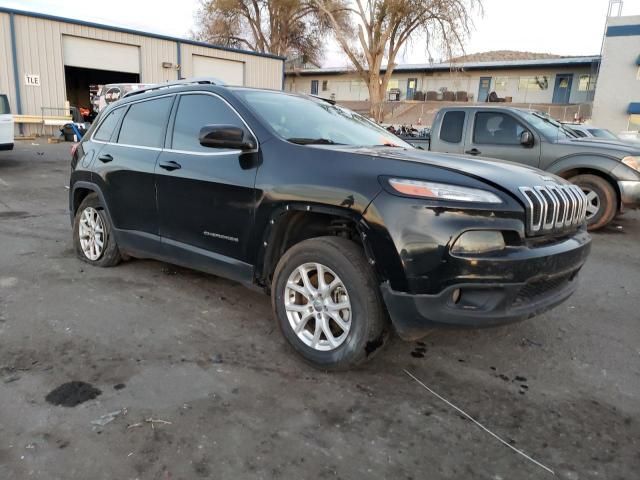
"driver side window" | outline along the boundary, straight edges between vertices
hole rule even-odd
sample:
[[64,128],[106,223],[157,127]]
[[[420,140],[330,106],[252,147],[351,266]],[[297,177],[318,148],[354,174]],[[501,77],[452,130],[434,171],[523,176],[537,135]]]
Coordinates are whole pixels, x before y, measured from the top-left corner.
[[[172,143],[171,149],[189,152],[203,152],[212,153],[211,148],[202,146],[199,141],[200,129],[207,125],[231,125],[246,129],[245,125],[237,114],[222,100],[218,97],[206,94],[185,94],[180,96],[180,101],[174,123]],[[225,151],[219,149],[216,151]]]
[[526,130],[517,120],[510,115],[497,112],[478,112],[475,117],[473,136],[473,142],[477,144],[502,145],[520,145],[521,134]]

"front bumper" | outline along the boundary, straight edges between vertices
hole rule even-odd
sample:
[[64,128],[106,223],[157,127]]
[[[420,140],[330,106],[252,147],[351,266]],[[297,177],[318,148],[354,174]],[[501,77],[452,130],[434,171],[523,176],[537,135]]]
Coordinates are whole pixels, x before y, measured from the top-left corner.
[[618,185],[621,195],[621,203],[623,208],[640,208],[640,181],[618,181]]
[[463,259],[456,257],[455,261],[462,267],[466,274],[436,294],[414,294],[393,291],[388,283],[381,285],[381,291],[392,321],[399,336],[407,340],[415,340],[435,326],[469,326],[473,327],[490,326],[527,319],[550,309],[564,301],[576,290],[578,283],[577,276],[590,251],[590,236],[583,230],[557,243],[539,247],[519,247],[496,258],[476,257]]

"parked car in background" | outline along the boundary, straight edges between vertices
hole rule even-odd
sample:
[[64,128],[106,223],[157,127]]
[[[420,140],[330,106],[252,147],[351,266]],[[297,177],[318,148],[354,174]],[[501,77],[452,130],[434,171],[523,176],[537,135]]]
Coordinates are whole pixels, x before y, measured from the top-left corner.
[[[507,160],[542,169],[566,179],[579,186],[588,198],[587,219],[590,230],[602,228],[611,222],[616,214],[627,208],[640,208],[640,147],[617,139],[581,138],[570,129],[541,112],[505,106],[454,106],[441,109],[436,115],[432,128],[430,151],[462,154]],[[541,208],[548,211],[558,199],[541,195]]]
[[12,150],[14,145],[14,120],[11,112],[8,98],[6,94],[0,94],[0,150]]
[[[422,151],[415,148],[356,113],[319,99],[276,91],[180,82],[130,94],[106,108],[72,154],[69,205],[76,253],[84,262],[101,267],[115,266],[125,256],[158,259],[233,279],[270,293],[274,316],[286,340],[305,360],[322,369],[344,369],[363,362],[384,344],[390,327],[388,318],[403,339],[419,339],[435,325],[484,326],[527,319],[565,301],[577,288],[577,276],[590,250],[590,237],[585,228],[586,198],[579,188],[554,175],[512,164]],[[542,211],[539,196],[553,196],[558,200]]]
[[622,141],[626,143],[630,143],[640,147],[640,141],[636,135],[623,134],[617,135],[606,129],[595,127],[595,126],[577,123],[571,123],[563,122],[562,125],[570,130],[579,137],[586,138],[595,138],[613,140]]

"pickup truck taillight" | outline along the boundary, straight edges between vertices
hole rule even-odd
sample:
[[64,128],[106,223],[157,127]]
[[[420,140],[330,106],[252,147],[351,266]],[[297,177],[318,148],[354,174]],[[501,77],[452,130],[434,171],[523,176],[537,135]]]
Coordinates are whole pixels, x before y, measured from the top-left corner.
[[72,159],[75,157],[77,150],[80,144],[79,141],[78,143],[74,143],[71,147],[71,155]]

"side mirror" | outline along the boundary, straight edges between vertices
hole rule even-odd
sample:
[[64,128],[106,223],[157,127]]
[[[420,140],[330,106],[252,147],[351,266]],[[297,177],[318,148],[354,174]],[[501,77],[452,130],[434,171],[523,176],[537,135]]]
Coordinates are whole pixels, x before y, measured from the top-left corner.
[[231,125],[208,125],[201,128],[199,136],[199,141],[202,146],[213,148],[221,148],[247,150],[251,150],[256,148],[255,140],[251,136],[247,134],[243,128]]
[[520,137],[520,144],[525,147],[529,148],[533,146],[535,141],[534,138],[533,134],[529,131],[525,130],[526,131],[523,131]]

